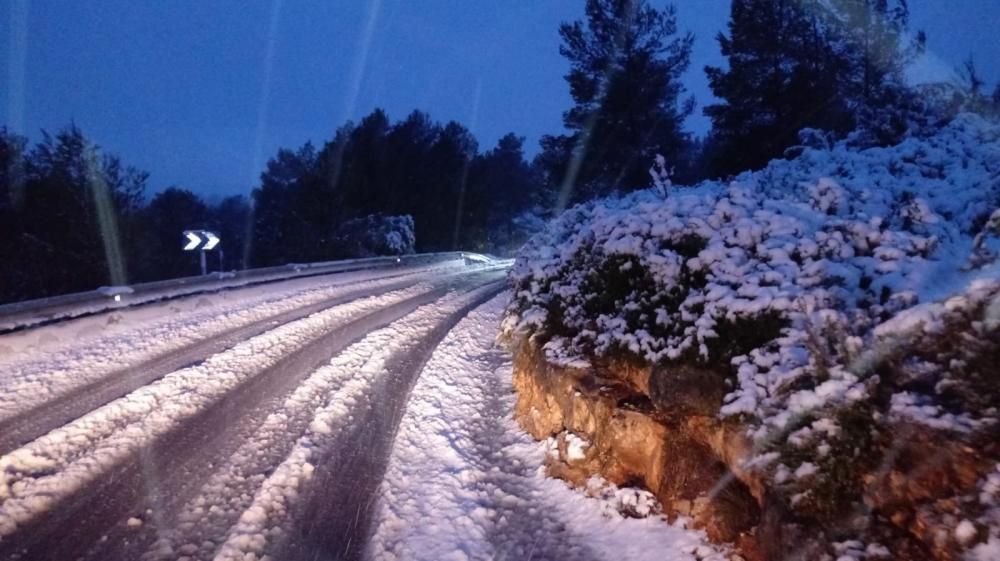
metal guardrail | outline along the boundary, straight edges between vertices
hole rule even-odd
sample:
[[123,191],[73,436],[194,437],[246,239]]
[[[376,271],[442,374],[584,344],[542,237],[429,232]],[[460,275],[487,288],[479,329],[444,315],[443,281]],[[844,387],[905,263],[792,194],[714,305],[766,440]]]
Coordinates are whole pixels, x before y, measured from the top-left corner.
[[467,264],[487,264],[493,261],[492,257],[470,252],[444,252],[435,253],[366,258],[314,263],[290,264],[279,266],[172,279],[119,287],[103,287],[95,290],[15,303],[0,305],[0,333],[16,330],[56,321],[152,302],[201,293],[305,277],[370,269],[431,264],[462,260]]

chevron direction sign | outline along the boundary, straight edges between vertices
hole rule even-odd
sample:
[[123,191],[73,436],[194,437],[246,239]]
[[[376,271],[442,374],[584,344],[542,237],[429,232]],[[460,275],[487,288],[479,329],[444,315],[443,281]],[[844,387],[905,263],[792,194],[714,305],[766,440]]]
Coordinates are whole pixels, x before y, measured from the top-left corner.
[[220,238],[214,232],[199,230],[183,231],[184,241],[183,251],[197,251],[195,250],[208,251],[212,250],[220,243]]

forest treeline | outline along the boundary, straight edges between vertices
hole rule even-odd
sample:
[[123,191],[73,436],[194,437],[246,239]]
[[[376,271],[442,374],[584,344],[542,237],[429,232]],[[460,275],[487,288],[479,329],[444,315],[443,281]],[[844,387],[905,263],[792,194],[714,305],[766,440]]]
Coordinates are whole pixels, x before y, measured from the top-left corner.
[[[902,0],[733,0],[727,28],[715,38],[728,64],[704,69],[716,100],[700,109],[680,80],[690,67],[693,36],[679,28],[675,6],[657,7],[644,0],[587,0],[583,19],[560,26],[561,52],[570,65],[565,78],[574,103],[563,113],[564,132],[542,137],[537,155],[528,159],[523,138],[511,132],[489,147],[481,147],[470,131],[458,122],[441,123],[417,110],[395,122],[382,109],[338,128],[325,143],[282,149],[271,158],[248,196],[234,196],[212,204],[180,185],[149,195],[148,175],[104,152],[74,124],[32,145],[24,138],[0,128],[0,302],[196,274],[197,256],[180,251],[183,229],[212,229],[222,234],[225,270],[350,257],[355,250],[336,235],[341,226],[372,215],[413,217],[416,251],[463,249],[509,254],[547,218],[571,204],[613,192],[648,187],[652,160],[661,154],[673,170],[673,181],[686,184],[763,167],[769,160],[792,154],[797,145],[846,139],[861,146],[887,145],[942,125],[960,111],[1000,114],[1000,88],[988,92],[971,59],[960,69],[961,81],[910,87],[904,71],[927,47],[923,33],[909,29],[907,6]],[[706,137],[697,138],[684,128],[685,119],[698,109],[713,123]]]

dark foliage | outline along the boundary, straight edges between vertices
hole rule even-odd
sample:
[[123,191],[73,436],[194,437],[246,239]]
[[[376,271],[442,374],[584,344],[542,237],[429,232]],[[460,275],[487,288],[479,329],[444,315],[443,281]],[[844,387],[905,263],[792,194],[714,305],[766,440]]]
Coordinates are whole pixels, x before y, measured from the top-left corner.
[[693,38],[691,34],[678,35],[676,11],[672,5],[659,11],[642,0],[587,0],[586,20],[563,24],[560,29],[562,39],[561,54],[569,60],[571,69],[566,77],[575,105],[564,114],[564,124],[570,134],[543,137],[541,163],[550,184],[559,188],[557,207],[607,194],[614,190],[633,190],[649,186],[649,165],[659,153],[675,164],[690,161],[690,138],[682,129],[683,119],[694,110],[693,99],[682,100],[683,88],[679,77],[688,67]]
[[817,12],[816,2],[801,0],[736,0],[732,4],[728,36],[720,33],[717,38],[722,54],[729,60],[729,68],[707,67],[706,71],[713,93],[723,101],[705,108],[704,112],[713,122],[709,166],[714,175],[732,174],[747,169],[758,169],[796,143],[799,130],[809,127],[846,132],[851,128],[850,115],[845,100],[838,96],[836,80],[843,62],[823,35]]
[[0,303],[98,288],[201,274],[197,252],[182,252],[182,231],[200,228],[217,232],[223,243],[207,257],[210,271],[354,257],[380,251],[381,245],[346,243],[343,227],[371,215],[413,216],[417,251],[472,250],[507,253],[517,248],[540,219],[540,205],[548,204],[534,168],[524,159],[522,138],[510,134],[500,139],[496,147],[481,154],[471,133],[458,123],[438,124],[420,111],[395,124],[379,109],[356,125],[345,125],[319,150],[309,143],[296,150],[281,149],[269,162],[250,199],[238,195],[210,205],[198,195],[180,187],[171,187],[145,199],[147,175],[104,153],[73,125],[29,148],[26,139],[0,130]]
[[347,220],[371,215],[412,216],[415,228],[416,252],[462,249],[506,253],[513,251],[526,236],[525,222],[546,201],[533,167],[524,159],[522,138],[510,134],[500,139],[496,147],[481,154],[473,135],[459,123],[436,124],[427,114],[415,111],[404,120],[393,124],[384,112],[378,109],[358,123],[345,125],[318,153],[309,143],[296,151],[282,150],[269,163],[253,196],[255,204],[253,266],[273,265],[291,261],[311,261],[350,257],[336,241],[336,230]]
[[877,0],[733,0],[728,35],[720,34],[718,40],[723,55],[728,58],[728,68],[706,67],[711,89],[723,102],[704,108],[713,123],[705,154],[709,174],[720,177],[748,169],[759,169],[797,143],[802,129],[822,129],[839,138],[852,133],[857,144],[884,145],[895,143],[921,120],[921,102],[904,83],[903,70],[923,48],[925,38],[919,32],[911,42],[906,39],[908,16],[905,2]]

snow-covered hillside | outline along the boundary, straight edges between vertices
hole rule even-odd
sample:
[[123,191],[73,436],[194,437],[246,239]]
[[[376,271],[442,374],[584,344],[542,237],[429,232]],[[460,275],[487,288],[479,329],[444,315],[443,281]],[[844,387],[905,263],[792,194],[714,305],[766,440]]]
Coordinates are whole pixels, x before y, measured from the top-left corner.
[[[844,469],[845,460],[869,453],[878,461],[878,431],[903,421],[973,439],[996,435],[1000,398],[996,368],[1000,361],[1000,267],[996,259],[1000,216],[1000,125],[965,113],[930,138],[912,138],[896,146],[858,151],[845,144],[805,149],[793,160],[775,160],[761,171],[741,174],[731,181],[670,188],[665,199],[652,189],[584,204],[568,210],[522,249],[511,273],[515,290],[504,328],[541,344],[552,363],[581,367],[620,357],[645,365],[698,364],[724,377],[728,390],[718,417],[746,423],[758,445],[755,462],[803,513],[822,517],[839,505],[825,504],[823,478]],[[996,520],[983,526],[982,541],[1000,540]],[[848,429],[860,417],[866,436]],[[833,493],[856,499],[850,490],[837,486]]]

